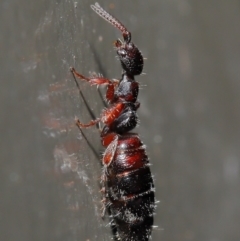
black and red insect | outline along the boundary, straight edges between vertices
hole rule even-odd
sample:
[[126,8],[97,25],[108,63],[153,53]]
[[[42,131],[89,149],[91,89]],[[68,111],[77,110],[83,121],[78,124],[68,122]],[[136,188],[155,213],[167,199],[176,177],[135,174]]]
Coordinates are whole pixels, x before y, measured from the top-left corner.
[[148,241],[151,235],[153,224],[153,217],[155,209],[155,201],[154,186],[148,157],[145,151],[145,147],[136,133],[130,132],[136,127],[138,120],[136,111],[141,106],[137,100],[139,91],[139,84],[134,77],[141,74],[144,63],[142,55],[138,48],[131,42],[131,34],[122,23],[101,8],[99,4],[96,3],[90,7],[100,16],[122,32],[123,40],[116,40],[114,44],[123,69],[122,75],[120,81],[110,80],[101,76],[86,77],[79,73],[73,68],[71,68],[73,76],[86,81],[93,85],[107,85],[106,96],[109,106],[103,110],[100,117],[90,121],[88,124],[84,124],[77,120],[76,124],[80,129],[96,125],[101,121],[104,125],[101,134],[102,145],[106,148],[102,159],[103,171],[101,179],[103,184],[102,190],[104,197],[104,209],[109,212],[111,220],[111,224],[114,234],[114,239],[122,241]]

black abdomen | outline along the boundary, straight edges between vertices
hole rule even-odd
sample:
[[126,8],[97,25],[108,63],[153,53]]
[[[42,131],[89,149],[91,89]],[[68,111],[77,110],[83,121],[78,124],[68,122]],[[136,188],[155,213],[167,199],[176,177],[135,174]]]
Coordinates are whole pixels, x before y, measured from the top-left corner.
[[153,222],[153,215],[155,208],[154,186],[152,177],[149,166],[149,162],[143,145],[138,136],[138,135],[129,133],[119,137],[114,157],[110,164],[106,167],[105,178],[105,183],[106,195],[112,219],[113,228],[116,232],[116,236],[122,241],[148,241],[151,233]]

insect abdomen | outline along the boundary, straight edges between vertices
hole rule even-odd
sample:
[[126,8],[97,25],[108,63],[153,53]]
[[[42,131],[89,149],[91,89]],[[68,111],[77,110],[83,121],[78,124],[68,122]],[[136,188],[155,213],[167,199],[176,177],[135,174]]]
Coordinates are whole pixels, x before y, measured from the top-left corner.
[[106,195],[110,206],[110,212],[112,216],[112,221],[116,228],[117,232],[117,237],[122,241],[144,241],[148,239],[152,229],[153,221],[153,213],[155,208],[154,193],[154,188],[153,181],[149,166],[149,162],[144,147],[137,134],[130,133],[119,137],[117,145],[113,159],[106,169],[105,178]]

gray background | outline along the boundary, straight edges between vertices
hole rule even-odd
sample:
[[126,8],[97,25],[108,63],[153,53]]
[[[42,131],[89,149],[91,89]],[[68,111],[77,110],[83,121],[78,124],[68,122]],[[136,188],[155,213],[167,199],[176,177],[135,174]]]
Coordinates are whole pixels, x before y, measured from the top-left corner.
[[[99,1],[101,5],[124,23],[132,33],[134,43],[140,48],[147,59],[144,71],[148,74],[137,77],[142,86],[140,96],[141,108],[139,109],[140,127],[135,130],[141,134],[150,157],[156,186],[156,197],[160,200],[154,222],[158,227],[153,233],[153,240],[196,241],[240,241],[240,194],[239,190],[240,124],[240,2],[236,0],[201,0]],[[86,75],[91,71],[102,72],[109,78],[119,78],[121,71],[119,62],[113,58],[116,54],[111,43],[120,36],[118,31],[98,17],[89,7],[91,1],[50,1],[2,0],[0,4],[0,78],[1,82],[0,95],[1,114],[0,173],[0,240],[6,241],[81,240],[112,240],[107,218],[103,221],[100,216],[101,210],[99,187],[101,169],[98,161],[74,125],[74,117],[77,116],[86,123],[90,118],[80,97],[69,71],[69,66],[75,66],[78,71]],[[81,82],[82,88],[95,114],[99,115],[102,105],[95,88]],[[99,152],[101,148],[98,131],[94,128],[84,130],[90,141]]]

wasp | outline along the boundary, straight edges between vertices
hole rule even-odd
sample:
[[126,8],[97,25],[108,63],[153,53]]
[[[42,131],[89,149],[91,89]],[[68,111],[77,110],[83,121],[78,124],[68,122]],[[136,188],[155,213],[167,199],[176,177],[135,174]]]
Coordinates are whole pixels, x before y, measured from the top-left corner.
[[104,210],[108,211],[111,221],[111,225],[114,235],[115,240],[126,241],[148,241],[151,235],[154,220],[153,216],[156,208],[155,201],[155,190],[148,157],[145,150],[145,147],[137,133],[131,132],[136,126],[138,122],[137,111],[141,104],[137,101],[139,90],[139,83],[135,80],[135,76],[140,75],[143,69],[144,61],[142,54],[135,44],[131,40],[131,34],[122,23],[107,12],[97,3],[90,6],[98,15],[121,31],[123,40],[118,39],[114,43],[115,48],[123,70],[120,80],[111,80],[101,76],[95,75],[90,77],[86,77],[78,72],[72,67],[70,69],[75,79],[77,78],[87,82],[91,85],[102,85],[106,86],[106,99],[109,103],[108,107],[103,110],[99,118],[96,118],[85,124],[78,120],[75,122],[79,129],[90,127],[96,125],[101,121],[104,125],[100,134],[102,145],[106,148],[103,155],[102,160],[103,171],[101,175]]

